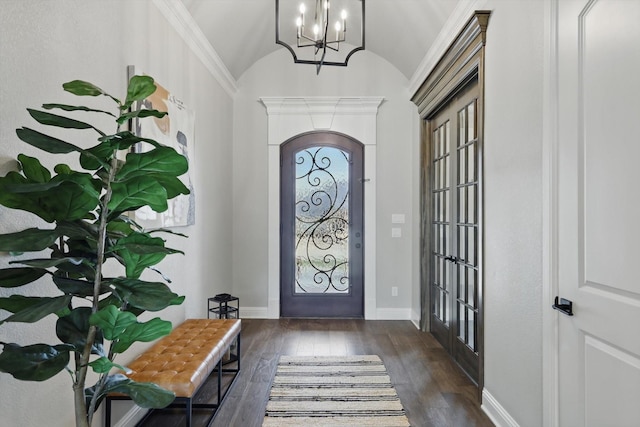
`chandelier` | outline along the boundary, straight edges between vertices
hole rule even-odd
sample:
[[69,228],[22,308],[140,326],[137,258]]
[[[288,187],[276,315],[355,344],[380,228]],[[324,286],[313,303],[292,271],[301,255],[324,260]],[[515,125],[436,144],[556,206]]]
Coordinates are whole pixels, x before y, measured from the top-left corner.
[[365,0],[276,0],[276,43],[282,45],[288,49],[292,55],[295,63],[314,64],[318,75],[322,65],[346,66],[351,55],[360,50],[364,50],[365,22],[364,18],[365,6]]

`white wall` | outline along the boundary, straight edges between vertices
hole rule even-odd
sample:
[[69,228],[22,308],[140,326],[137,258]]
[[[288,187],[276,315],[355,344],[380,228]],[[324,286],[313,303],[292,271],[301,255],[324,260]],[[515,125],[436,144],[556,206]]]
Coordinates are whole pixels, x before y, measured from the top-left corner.
[[[119,94],[125,90],[125,65],[136,64],[172,90],[196,111],[195,182],[198,208],[196,226],[184,230],[191,238],[169,242],[187,253],[187,257],[171,256],[160,267],[174,279],[173,289],[188,296],[184,306],[166,310],[169,320],[204,316],[206,296],[229,290],[240,297],[241,307],[267,308],[267,220],[264,208],[267,202],[266,111],[258,101],[259,96],[334,95],[384,96],[386,100],[380,108],[378,129],[377,260],[378,307],[397,313],[417,309],[417,237],[418,179],[417,122],[415,108],[408,102],[407,81],[394,67],[367,51],[353,55],[348,68],[325,67],[317,77],[312,66],[294,65],[288,53],[282,49],[260,60],[238,80],[239,90],[233,102],[148,1],[3,0],[0,26],[0,173],[6,173],[19,151],[32,155],[36,152],[18,142],[13,130],[29,122],[24,108],[55,101],[72,101],[59,90],[62,82],[77,78],[90,80]],[[513,422],[525,427],[542,425],[541,268],[542,10],[543,0],[478,0],[474,8],[493,10],[488,32],[486,62],[485,205],[485,391]],[[4,424],[19,426],[72,424],[71,393],[68,378],[62,375],[42,384],[20,382],[0,373],[0,410]],[[51,341],[52,329],[39,326],[0,325],[0,341],[27,343]],[[0,208],[0,232],[9,232],[34,223],[31,217]],[[391,213],[406,213],[402,239],[391,239]],[[391,298],[391,285],[400,287],[399,297]],[[5,267],[9,257],[0,253],[0,267]],[[33,289],[44,293],[45,286],[42,282]]]
[[[485,66],[484,224],[484,331],[485,336],[483,408],[498,426],[541,426],[543,422],[542,385],[542,173],[543,78],[544,0],[462,0],[423,64],[433,64],[475,10],[490,10],[491,14],[487,32]],[[428,76],[426,70],[423,75],[413,76],[411,86],[416,87]]]
[[[165,20],[151,1],[19,0],[3,0],[0,10],[0,171],[3,175],[15,165],[14,159],[21,152],[42,157],[49,167],[63,159],[38,151],[19,141],[14,130],[23,125],[38,126],[26,113],[26,107],[38,107],[44,102],[90,103],[93,99],[79,98],[63,93],[61,83],[75,79],[88,80],[117,96],[125,96],[126,65],[136,65],[168,88],[196,112],[196,142],[191,147],[191,171],[196,191],[196,225],[178,230],[189,235],[188,239],[171,238],[168,245],[184,251],[187,255],[170,255],[158,268],[174,280],[170,286],[174,291],[187,297],[183,306],[169,308],[159,315],[175,323],[189,317],[206,316],[206,298],[222,291],[231,281],[231,195],[228,185],[231,174],[232,100]],[[20,426],[68,426],[73,424],[72,394],[69,376],[63,372],[49,381],[38,383],[16,381],[8,374],[0,374],[0,411],[3,425]],[[30,344],[38,342],[55,343],[54,318],[33,325],[9,324],[0,326],[0,341]],[[37,223],[32,215],[0,208],[0,233],[15,231]],[[43,280],[23,290],[36,295],[51,292],[52,284]],[[143,347],[138,345],[118,360],[125,363]],[[0,268],[5,268],[10,259],[7,254],[0,254]],[[0,296],[7,296],[9,291],[0,288]],[[99,99],[103,108],[110,105]],[[102,425],[99,418],[94,425]]]
[[[412,147],[418,143],[412,120],[415,108],[408,100],[407,80],[395,67],[370,52],[360,52],[351,57],[348,68],[324,66],[317,76],[314,67],[294,63],[289,53],[282,48],[258,61],[239,78],[234,110],[234,164],[233,186],[234,190],[233,273],[234,292],[240,297],[242,305],[258,311],[267,307],[267,218],[265,214],[267,203],[267,109],[257,101],[261,96],[382,96],[386,99],[379,108],[377,134],[377,225],[377,252],[376,273],[378,309],[381,316],[403,314],[407,319],[411,306],[413,260],[411,250],[413,207],[412,173],[417,164],[412,157]],[[404,213],[407,219],[402,238],[391,238],[391,213]],[[391,297],[391,286],[399,287],[399,297]]]
[[485,397],[494,398],[519,426],[542,426],[542,177],[542,84],[543,10],[544,2],[536,0],[515,1],[493,0],[480,3],[479,8],[492,10],[487,35],[486,54],[484,184],[485,228],[484,289],[485,295]]

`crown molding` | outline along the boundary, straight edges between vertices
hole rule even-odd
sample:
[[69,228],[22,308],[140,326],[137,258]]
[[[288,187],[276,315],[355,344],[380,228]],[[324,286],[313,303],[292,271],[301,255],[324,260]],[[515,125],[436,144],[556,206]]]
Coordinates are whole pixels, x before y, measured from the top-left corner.
[[153,0],[153,3],[190,48],[201,61],[211,74],[220,84],[229,95],[233,97],[237,91],[237,86],[236,81],[229,71],[216,51],[207,39],[202,31],[182,2],[178,0]]
[[451,42],[458,34],[460,30],[467,22],[469,18],[473,13],[478,3],[478,0],[469,0],[467,1],[459,1],[453,12],[447,20],[425,56],[418,66],[410,80],[408,85],[410,94],[415,94],[423,82],[438,62],[448,48]]

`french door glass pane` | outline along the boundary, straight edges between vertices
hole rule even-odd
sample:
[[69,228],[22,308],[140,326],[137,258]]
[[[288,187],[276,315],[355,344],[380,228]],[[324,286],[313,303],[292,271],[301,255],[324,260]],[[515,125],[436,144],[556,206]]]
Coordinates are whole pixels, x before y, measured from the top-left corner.
[[448,310],[450,292],[449,288],[451,278],[444,257],[449,253],[449,231],[451,211],[449,207],[450,199],[451,160],[450,151],[450,123],[447,121],[433,131],[433,173],[432,177],[433,187],[432,194],[433,216],[432,220],[433,230],[433,264],[434,268],[433,277],[433,297],[434,301],[433,314],[445,324],[449,324],[449,308]]
[[323,146],[309,148],[296,153],[296,185],[295,254],[296,258],[295,293],[349,293],[349,154],[337,148]]
[[459,262],[457,271],[457,311],[458,339],[472,350],[476,352],[477,340],[477,274],[478,216],[477,209],[478,167],[476,130],[475,101],[467,105],[458,112],[458,130],[459,128],[457,155],[458,174],[456,215],[457,219],[457,255]]

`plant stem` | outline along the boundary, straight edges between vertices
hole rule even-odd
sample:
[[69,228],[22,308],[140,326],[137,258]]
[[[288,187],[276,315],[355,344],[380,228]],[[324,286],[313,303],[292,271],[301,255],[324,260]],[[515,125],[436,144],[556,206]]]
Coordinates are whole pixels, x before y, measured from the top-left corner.
[[[77,427],[90,427],[96,408],[97,396],[101,393],[101,389],[104,383],[97,385],[94,395],[87,409],[84,390],[91,352],[91,349],[95,341],[96,333],[96,327],[92,325],[89,329],[84,349],[80,359],[80,366],[76,365],[77,371],[77,379],[73,386],[74,392],[76,423]],[[100,221],[98,230],[97,257],[96,268],[94,282],[92,313],[97,312],[99,300],[106,242],[106,236],[107,220],[109,212],[107,206],[110,200],[112,193],[111,184],[115,177],[118,162],[117,155],[117,150],[114,150],[108,177],[106,184],[106,191],[101,203]]]

